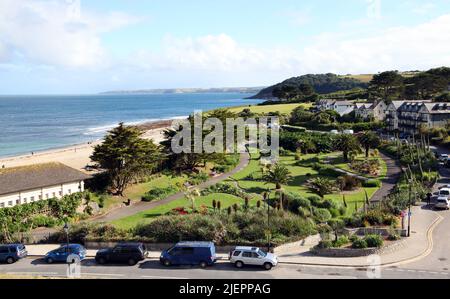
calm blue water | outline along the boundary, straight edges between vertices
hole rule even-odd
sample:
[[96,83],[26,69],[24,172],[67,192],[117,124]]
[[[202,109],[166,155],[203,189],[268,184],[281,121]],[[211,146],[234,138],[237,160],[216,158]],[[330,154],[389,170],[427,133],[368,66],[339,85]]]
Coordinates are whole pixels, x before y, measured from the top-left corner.
[[22,154],[71,145],[96,140],[104,136],[105,132],[121,122],[132,124],[155,120],[167,119],[175,117],[187,116],[197,110],[209,110],[215,108],[254,104],[260,102],[259,100],[243,100],[249,94],[235,93],[210,93],[206,94],[178,94],[156,95],[102,95],[80,96],[0,96],[0,157]]

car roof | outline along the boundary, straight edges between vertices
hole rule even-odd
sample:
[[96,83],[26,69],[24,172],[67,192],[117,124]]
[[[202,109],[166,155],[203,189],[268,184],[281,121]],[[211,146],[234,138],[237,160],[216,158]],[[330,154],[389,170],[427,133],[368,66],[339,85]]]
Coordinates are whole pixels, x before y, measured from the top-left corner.
[[176,246],[180,246],[195,247],[209,247],[214,246],[214,243],[212,242],[199,242],[193,241],[195,242],[180,242],[176,244]]
[[135,243],[130,242],[126,243],[119,243],[115,246],[130,247],[134,247],[143,246],[143,243]]
[[450,191],[450,188],[446,187],[444,188],[443,188],[439,191],[444,191],[442,190],[446,191]]
[[260,248],[255,247],[243,246],[239,246],[234,249],[236,250],[245,250],[252,251],[256,251]]

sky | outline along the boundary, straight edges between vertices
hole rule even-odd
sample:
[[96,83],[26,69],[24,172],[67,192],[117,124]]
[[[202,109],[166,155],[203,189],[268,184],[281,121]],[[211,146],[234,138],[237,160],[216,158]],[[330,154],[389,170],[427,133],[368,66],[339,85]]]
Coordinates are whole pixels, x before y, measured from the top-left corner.
[[450,66],[450,0],[213,0],[0,0],[0,94],[88,94],[106,91],[160,88],[188,88],[268,86],[294,76],[312,73],[363,74],[391,70],[425,70],[433,67]]

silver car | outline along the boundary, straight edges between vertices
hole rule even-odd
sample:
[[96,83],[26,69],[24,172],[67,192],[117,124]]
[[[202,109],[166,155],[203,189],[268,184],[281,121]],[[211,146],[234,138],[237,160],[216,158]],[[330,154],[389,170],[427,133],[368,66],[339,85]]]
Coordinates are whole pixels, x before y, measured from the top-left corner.
[[435,204],[435,208],[438,209],[442,209],[449,210],[450,208],[450,206],[449,201],[447,197],[440,197],[437,199],[437,203]]
[[229,258],[230,262],[234,264],[237,268],[241,268],[246,265],[253,266],[262,266],[266,270],[270,270],[278,264],[278,259],[276,255],[269,253],[267,253],[260,249],[256,247],[237,247],[230,252]]

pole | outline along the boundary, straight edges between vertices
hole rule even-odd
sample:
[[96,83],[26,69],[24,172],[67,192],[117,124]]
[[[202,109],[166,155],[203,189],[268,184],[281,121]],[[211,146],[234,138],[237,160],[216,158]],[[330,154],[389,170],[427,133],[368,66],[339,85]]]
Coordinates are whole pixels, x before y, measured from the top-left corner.
[[408,237],[412,236],[411,235],[411,205],[412,197],[411,199],[412,192],[411,188],[412,188],[411,186],[412,182],[410,182],[409,187],[409,201],[408,218]]
[[270,193],[271,193],[270,191],[266,193],[267,195],[267,226],[268,242],[267,246],[268,250],[266,251],[270,252],[270,246],[271,248],[270,239],[270,203],[269,205],[270,197]]

